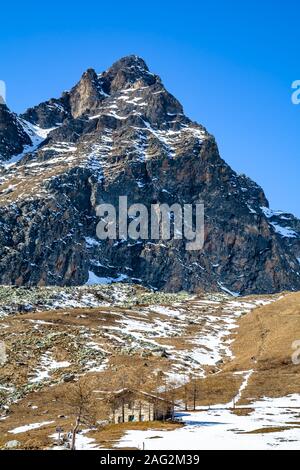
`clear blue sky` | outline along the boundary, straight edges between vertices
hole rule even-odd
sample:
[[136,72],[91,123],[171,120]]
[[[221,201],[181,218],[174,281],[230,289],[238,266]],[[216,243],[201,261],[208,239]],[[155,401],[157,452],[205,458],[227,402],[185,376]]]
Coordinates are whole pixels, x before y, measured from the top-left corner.
[[51,2],[1,2],[0,13],[0,78],[7,82],[7,98],[9,106],[17,112],[46,99],[57,96],[76,82],[87,67],[94,67],[99,73],[120,57],[133,53],[142,56],[152,70],[161,76],[166,86],[183,104],[186,114],[204,125],[216,136],[222,157],[237,171],[247,174],[263,186],[273,208],[290,211],[300,216],[299,198],[300,150],[300,107],[291,104],[291,83],[300,78],[300,7],[299,0],[228,1],[156,1],[97,1],[77,2],[52,0]]

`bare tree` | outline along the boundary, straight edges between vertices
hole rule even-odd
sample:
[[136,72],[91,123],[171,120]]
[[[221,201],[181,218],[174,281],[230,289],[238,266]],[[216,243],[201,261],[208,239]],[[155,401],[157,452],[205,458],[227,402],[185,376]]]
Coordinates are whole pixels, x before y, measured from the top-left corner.
[[70,410],[70,412],[74,417],[74,425],[72,431],[71,450],[76,450],[76,435],[81,424],[85,425],[90,426],[95,424],[96,409],[96,405],[94,391],[92,386],[88,383],[86,379],[83,379],[74,384],[66,398],[65,403]]
[[185,409],[185,411],[188,411],[188,407],[189,393],[189,382],[187,377],[185,377],[183,389],[183,398]]
[[176,404],[176,400],[178,397],[179,390],[180,386],[180,383],[175,379],[168,381],[166,378],[166,383],[164,396],[172,405],[172,414],[171,418],[174,419],[174,409]]
[[197,400],[199,397],[199,389],[198,382],[196,378],[192,377],[190,380],[190,391],[192,402],[192,406],[194,411],[196,410],[196,406]]
[[[145,366],[141,364],[136,365],[120,364],[114,367],[114,369],[106,378],[104,385],[106,392],[103,402],[109,409],[114,418],[116,409],[121,409],[122,417],[122,421],[125,422],[125,409],[126,395],[116,393],[122,390],[134,390],[147,392],[149,389],[149,382],[150,380],[148,376],[149,372]],[[139,399],[136,404],[141,409],[141,403]],[[140,415],[141,417],[141,410]]]

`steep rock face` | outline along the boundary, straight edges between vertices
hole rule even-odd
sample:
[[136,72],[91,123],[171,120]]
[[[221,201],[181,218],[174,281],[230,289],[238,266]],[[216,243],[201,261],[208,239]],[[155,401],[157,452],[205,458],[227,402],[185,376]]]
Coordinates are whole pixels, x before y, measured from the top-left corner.
[[106,95],[102,88],[101,84],[98,79],[96,72],[92,69],[88,69],[83,75],[79,83],[71,90],[69,99],[72,116],[76,118],[85,114],[90,114],[94,110],[98,109]]
[[29,109],[23,114],[20,116],[26,121],[28,121],[45,129],[52,128],[56,127],[62,124],[65,119],[71,117],[69,98],[69,93],[64,93],[60,99],[52,99],[35,107]]
[[[223,289],[238,293],[270,292],[300,288],[300,222],[292,216],[271,211],[262,189],[247,177],[236,174],[220,157],[215,139],[200,125],[193,122],[185,116],[181,105],[164,87],[159,77],[151,73],[143,60],[133,55],[122,59],[102,74],[97,74],[92,68],[86,71],[77,85],[69,92],[29,110],[22,115],[22,125],[46,137],[35,150],[30,151],[14,165],[2,169],[0,193],[0,220],[2,224],[1,243],[0,282],[8,284],[28,285],[43,284],[74,285],[101,278],[133,280],[155,288],[172,291],[205,289],[209,291]],[[205,208],[205,238],[203,250],[186,251],[186,240],[119,240],[101,241],[96,238],[96,205],[105,202],[118,207],[119,196],[128,196],[128,204],[141,203],[150,208],[152,203],[183,204],[203,201]]]
[[90,190],[87,184],[87,178],[83,171],[76,169],[67,177],[72,186],[74,197],[71,202],[67,194],[61,193],[58,198],[49,195],[46,199],[36,199],[15,205],[1,208],[0,218],[3,229],[0,238],[3,256],[0,262],[1,280],[2,284],[31,285],[49,285],[57,284],[61,285],[80,284],[84,283],[88,266],[88,260],[82,255],[85,249],[84,233],[87,225],[82,223],[78,215],[89,217],[89,208],[84,197],[80,198],[81,194],[87,196]]
[[7,160],[14,155],[20,154],[24,149],[26,145],[31,145],[32,142],[29,136],[24,130],[19,120],[15,114],[10,112],[6,105],[0,103],[0,161],[4,161]]

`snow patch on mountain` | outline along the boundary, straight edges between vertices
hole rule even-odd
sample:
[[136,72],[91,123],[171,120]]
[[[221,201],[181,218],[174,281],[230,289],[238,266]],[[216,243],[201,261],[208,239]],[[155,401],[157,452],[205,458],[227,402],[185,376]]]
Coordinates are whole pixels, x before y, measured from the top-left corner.
[[21,126],[25,133],[29,136],[32,143],[31,145],[25,145],[23,150],[20,154],[12,156],[9,160],[3,163],[4,167],[8,168],[18,162],[27,154],[35,151],[47,137],[50,132],[57,128],[55,127],[47,129],[43,129],[24,120],[25,119],[18,118],[18,122]]

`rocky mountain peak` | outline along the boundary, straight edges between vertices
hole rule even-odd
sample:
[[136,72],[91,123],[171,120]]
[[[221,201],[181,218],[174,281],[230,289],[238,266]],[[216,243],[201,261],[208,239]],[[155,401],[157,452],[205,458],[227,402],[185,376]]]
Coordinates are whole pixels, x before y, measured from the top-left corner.
[[109,69],[110,70],[116,70],[134,68],[132,69],[139,70],[145,72],[149,72],[149,69],[144,59],[136,55],[132,54],[121,58],[116,61]]
[[[30,285],[39,284],[74,285],[105,278],[110,282],[121,278],[166,290],[223,290],[244,294],[300,288],[300,222],[292,216],[272,212],[262,189],[247,177],[238,175],[221,159],[215,139],[203,127],[185,116],[181,104],[166,90],[158,76],[150,72],[145,62],[137,56],[129,56],[121,59],[101,74],[89,68],[74,87],[59,98],[54,98],[26,111],[22,116],[16,116],[3,106],[0,115],[0,152],[4,161],[13,154],[16,162],[0,171],[0,222],[5,229],[0,233],[0,282],[7,284]],[[96,206],[103,201],[117,206],[119,196],[128,196],[128,203],[141,202],[149,208],[152,202],[186,204],[201,200],[205,203],[205,241],[203,250],[187,252],[184,240],[144,240],[117,242],[96,240]],[[24,152],[24,144],[34,144]]]
[[135,55],[131,55],[121,59],[116,62],[104,73],[100,74],[99,78],[107,89],[108,93],[115,93],[132,85],[138,81],[145,86],[149,86],[161,81],[158,77],[150,72],[144,60]]

